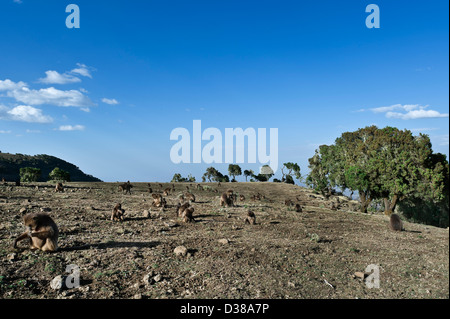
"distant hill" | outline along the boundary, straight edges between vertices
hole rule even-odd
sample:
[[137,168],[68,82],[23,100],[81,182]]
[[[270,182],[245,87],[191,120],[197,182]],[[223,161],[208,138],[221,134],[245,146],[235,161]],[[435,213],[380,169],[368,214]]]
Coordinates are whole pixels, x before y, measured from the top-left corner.
[[0,178],[4,177],[6,181],[15,181],[20,179],[20,168],[29,167],[40,168],[42,173],[41,180],[38,181],[44,182],[49,180],[48,175],[54,168],[58,167],[61,169],[70,173],[71,181],[78,182],[101,182],[101,180],[91,175],[84,174],[77,166],[56,157],[47,155],[36,155],[34,156],[19,154],[0,153]]

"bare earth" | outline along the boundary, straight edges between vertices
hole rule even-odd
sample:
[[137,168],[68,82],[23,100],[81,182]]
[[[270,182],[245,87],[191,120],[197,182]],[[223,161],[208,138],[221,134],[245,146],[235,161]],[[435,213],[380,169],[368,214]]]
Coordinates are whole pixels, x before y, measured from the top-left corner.
[[[217,183],[202,183],[204,190],[197,190],[195,182],[190,189],[196,196],[194,222],[186,224],[176,217],[175,207],[178,195],[185,192],[190,183],[176,183],[176,193],[166,197],[168,207],[164,210],[151,207],[152,199],[147,190],[147,183],[133,183],[132,195],[119,193],[117,183],[66,183],[65,193],[55,193],[51,184],[39,184],[20,186],[0,186],[0,298],[202,298],[295,298],[449,298],[449,230],[405,222],[405,232],[394,232],[388,229],[388,217],[381,215],[367,215],[352,211],[353,203],[340,196],[341,206],[336,212],[330,209],[330,202],[308,189],[286,184],[270,183],[225,183],[218,187]],[[12,249],[13,239],[23,231],[21,207],[32,213],[46,208],[60,228],[59,251],[54,253],[26,250],[26,241],[19,243],[23,249]],[[58,275],[66,275],[66,265],[76,264],[81,269],[81,287],[72,289],[52,290],[49,282]],[[355,276],[355,272],[363,272],[371,264],[378,265],[380,270],[380,288],[368,288],[363,280]],[[219,205],[219,195],[230,188],[247,198],[244,202],[237,201],[237,207],[223,209]],[[121,203],[126,212],[126,219],[123,223],[110,221],[110,214],[116,203]],[[295,203],[298,194],[303,210],[299,213],[284,204],[285,199],[290,199]],[[244,224],[244,219],[249,209],[256,214],[256,225]],[[176,255],[173,250],[179,246],[187,247],[187,255]],[[267,197],[259,201],[251,201],[250,196],[259,192]],[[163,192],[158,183],[151,183],[154,192]],[[149,211],[149,216],[144,218],[144,210]]]

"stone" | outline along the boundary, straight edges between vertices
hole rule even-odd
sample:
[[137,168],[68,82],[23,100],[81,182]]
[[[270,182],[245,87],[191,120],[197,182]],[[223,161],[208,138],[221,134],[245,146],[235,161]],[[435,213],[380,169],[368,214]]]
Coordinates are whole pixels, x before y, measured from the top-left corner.
[[218,242],[225,245],[228,244],[229,244],[229,240],[224,238],[223,239],[219,239]]
[[186,247],[184,246],[179,246],[174,249],[174,253],[178,256],[186,256],[186,255],[188,251]]

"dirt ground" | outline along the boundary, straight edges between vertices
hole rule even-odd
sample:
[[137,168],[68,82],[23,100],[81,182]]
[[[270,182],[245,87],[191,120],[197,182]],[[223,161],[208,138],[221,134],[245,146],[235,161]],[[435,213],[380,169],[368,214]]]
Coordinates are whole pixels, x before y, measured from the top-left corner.
[[[153,200],[146,183],[133,183],[132,195],[120,193],[117,183],[66,183],[64,193],[55,193],[51,184],[38,183],[24,186],[0,186],[0,299],[43,298],[135,298],[139,299],[172,298],[204,299],[217,298],[323,299],[332,298],[449,298],[449,230],[405,222],[405,232],[393,232],[388,227],[388,216],[355,212],[356,203],[343,197],[332,197],[328,200],[308,189],[288,184],[271,183],[201,183],[198,189],[196,183],[175,183],[176,192],[165,197],[168,205],[165,209],[151,207]],[[21,209],[30,212],[48,211],[59,227],[59,250],[54,253],[32,251],[26,247],[26,241],[19,243],[21,249],[12,249],[13,240],[24,230]],[[177,196],[187,191],[187,186],[195,196],[194,223],[184,223],[176,214]],[[69,275],[65,268],[69,265],[76,265],[80,270],[80,284],[78,288],[53,290],[49,283],[59,275]],[[379,270],[379,288],[369,288],[364,280],[354,274],[365,271],[368,265],[376,265]],[[222,208],[219,204],[219,195],[228,189],[247,198],[243,201],[237,201],[236,207]],[[116,203],[121,203],[126,212],[126,219],[122,222],[110,221],[111,212]],[[245,224],[244,219],[249,209],[256,214],[256,225]],[[285,198],[301,204],[303,211],[297,213],[293,207],[285,205]],[[150,183],[154,192],[159,193],[171,184]],[[178,256],[173,250],[182,245],[187,249]],[[258,193],[266,197],[260,200],[251,200],[251,196]],[[337,210],[330,209],[331,201],[340,206]]]

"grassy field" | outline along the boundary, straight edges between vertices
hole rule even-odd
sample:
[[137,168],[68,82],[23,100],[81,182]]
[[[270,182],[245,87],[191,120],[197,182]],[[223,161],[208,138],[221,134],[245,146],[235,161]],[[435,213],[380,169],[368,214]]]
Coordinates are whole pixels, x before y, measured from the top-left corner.
[[[405,232],[393,232],[388,227],[388,216],[355,212],[355,203],[339,196],[339,210],[330,210],[330,202],[338,202],[338,197],[324,198],[308,189],[281,183],[205,183],[198,184],[176,183],[176,192],[166,197],[167,208],[152,208],[152,198],[146,183],[133,183],[132,194],[127,196],[119,191],[116,183],[66,183],[64,193],[54,193],[52,184],[38,183],[30,186],[0,186],[0,298],[244,298],[295,298],[449,298],[449,230],[405,222]],[[12,249],[13,239],[23,231],[21,208],[29,212],[48,211],[60,228],[59,251],[50,253],[29,250],[23,241],[20,249]],[[73,264],[79,266],[82,286],[73,289],[53,290],[50,286],[51,280],[59,275],[65,275],[66,266]],[[183,223],[176,215],[177,196],[186,191],[188,186],[195,197],[194,223]],[[354,273],[363,272],[371,264],[378,265],[380,272],[380,287],[371,289]],[[222,208],[219,204],[219,195],[230,188],[246,197],[245,201],[238,201],[236,207]],[[111,222],[110,215],[115,203],[121,203],[127,214],[124,222]],[[249,209],[256,214],[256,225],[245,224],[244,219]],[[285,205],[286,198],[301,204],[303,211],[299,212]],[[186,250],[181,256],[173,253],[178,246],[184,246]],[[265,199],[253,201],[249,198],[256,193],[264,195]],[[162,193],[162,189],[157,183],[151,183],[154,192]],[[173,184],[162,184],[164,188]]]

